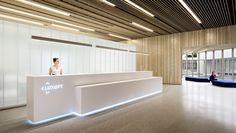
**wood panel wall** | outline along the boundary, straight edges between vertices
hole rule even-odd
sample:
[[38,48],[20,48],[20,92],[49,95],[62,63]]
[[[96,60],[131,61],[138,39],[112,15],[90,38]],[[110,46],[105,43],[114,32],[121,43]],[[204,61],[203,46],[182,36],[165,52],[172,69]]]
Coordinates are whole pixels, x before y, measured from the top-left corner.
[[181,51],[180,34],[172,34],[170,35],[160,36],[148,38],[133,40],[127,42],[127,43],[136,45],[137,51],[139,52],[148,53],[148,55],[144,54],[137,54],[136,59],[136,61],[137,71],[146,70],[154,71],[153,72],[154,76],[159,76],[163,77],[163,81],[164,83],[175,84],[180,84],[181,82]]
[[181,33],[181,46],[184,51],[190,49],[200,50],[203,49],[214,49],[228,47],[234,47],[236,42],[236,35],[235,37],[236,31],[236,25],[234,25],[232,26],[222,27],[210,29],[196,31],[188,32]]
[[136,45],[137,51],[139,52],[148,53],[148,55],[142,54],[137,54],[136,59],[137,64],[136,65],[138,71],[144,70],[148,70],[153,71],[154,76],[159,76],[163,77],[163,82],[167,84],[181,84],[182,74],[182,53],[191,50],[189,51],[195,52],[201,50],[217,49],[224,48],[229,48],[236,47],[236,25],[230,26],[203,30],[188,32],[174,34],[166,35],[140,39],[132,40],[125,42],[126,43]]

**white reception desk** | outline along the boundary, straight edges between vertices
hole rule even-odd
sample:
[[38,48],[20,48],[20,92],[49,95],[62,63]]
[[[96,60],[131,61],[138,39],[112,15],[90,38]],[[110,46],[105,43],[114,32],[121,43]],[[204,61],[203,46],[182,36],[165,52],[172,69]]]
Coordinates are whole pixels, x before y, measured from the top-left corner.
[[63,117],[72,114],[80,116],[86,116],[92,114],[117,106],[136,100],[149,96],[162,92],[162,77],[153,77],[151,71],[140,71],[136,72],[110,73],[82,74],[74,75],[50,76],[27,76],[27,111],[28,119],[31,124],[38,124]]

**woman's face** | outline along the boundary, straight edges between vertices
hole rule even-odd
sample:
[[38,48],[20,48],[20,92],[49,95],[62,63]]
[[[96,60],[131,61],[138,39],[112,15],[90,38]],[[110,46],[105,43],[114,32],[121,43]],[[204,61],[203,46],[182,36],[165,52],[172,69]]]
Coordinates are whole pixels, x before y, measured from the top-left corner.
[[58,59],[53,63],[56,65],[60,64],[59,63],[59,59]]

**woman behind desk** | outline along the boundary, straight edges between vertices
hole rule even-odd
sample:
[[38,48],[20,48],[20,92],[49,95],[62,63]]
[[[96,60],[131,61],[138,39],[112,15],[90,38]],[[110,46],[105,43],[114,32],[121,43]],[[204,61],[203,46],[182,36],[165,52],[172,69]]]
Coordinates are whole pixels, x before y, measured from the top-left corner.
[[63,74],[62,69],[59,65],[59,58],[53,58],[53,61],[54,65],[52,65],[49,69],[49,75],[62,75]]

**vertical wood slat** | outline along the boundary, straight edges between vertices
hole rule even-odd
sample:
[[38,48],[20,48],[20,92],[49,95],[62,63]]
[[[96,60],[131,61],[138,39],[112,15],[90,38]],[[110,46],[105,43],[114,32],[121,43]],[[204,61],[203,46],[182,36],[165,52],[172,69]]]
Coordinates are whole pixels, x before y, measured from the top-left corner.
[[182,58],[180,42],[180,34],[173,34],[171,35],[161,36],[142,39],[134,40],[132,40],[128,43],[132,43],[135,44],[137,48],[136,49],[141,52],[148,53],[150,54],[148,55],[142,55],[136,54],[137,60],[137,70],[149,70],[153,71],[154,76],[161,76],[163,77],[163,81],[164,83],[175,84],[181,84],[181,58]]

